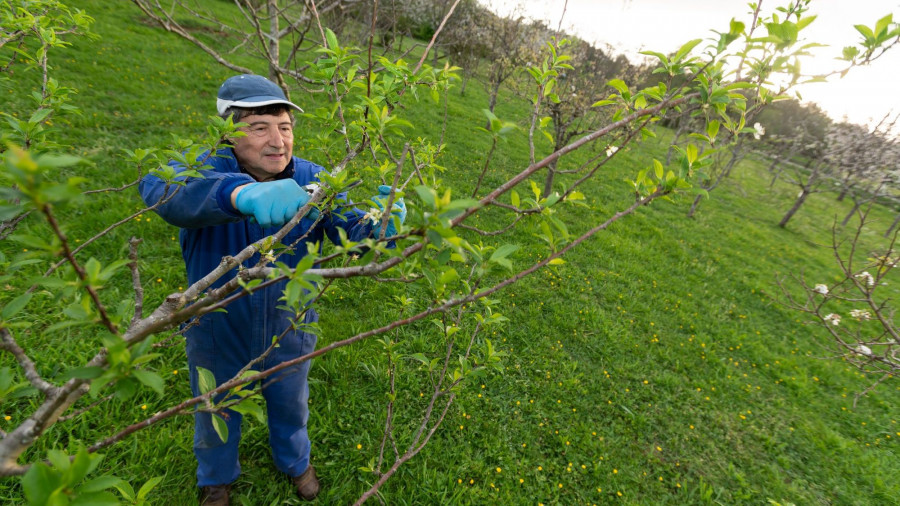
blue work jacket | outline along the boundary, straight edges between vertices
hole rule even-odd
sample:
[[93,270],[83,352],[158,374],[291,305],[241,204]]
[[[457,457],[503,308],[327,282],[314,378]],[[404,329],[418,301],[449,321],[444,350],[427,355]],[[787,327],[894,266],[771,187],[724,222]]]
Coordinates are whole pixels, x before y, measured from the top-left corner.
[[[237,211],[231,203],[231,193],[238,186],[255,182],[251,176],[241,170],[231,147],[220,149],[207,163],[213,168],[203,171],[204,178],[191,178],[185,186],[170,186],[168,192],[180,188],[170,200],[155,210],[167,222],[180,228],[180,242],[189,284],[193,284],[218,266],[224,256],[236,254],[247,246],[277,231],[281,227],[264,228]],[[259,291],[250,296],[239,298],[227,307],[227,312],[208,313],[186,331],[189,351],[197,346],[215,354],[218,360],[237,368],[262,353],[271,342],[272,337],[279,335],[291,326],[289,312],[277,309],[284,285],[284,281]],[[306,218],[282,239],[283,244],[290,245],[309,232],[292,254],[283,255],[278,258],[293,269],[307,250],[303,243],[317,242],[321,245],[325,235],[336,244],[341,243],[338,228],[343,228],[351,241],[361,240],[371,234],[372,226],[361,220],[363,213],[355,209],[344,209],[342,219],[330,214],[310,231],[313,220]],[[294,156],[278,179],[291,177],[301,186],[318,181],[316,174],[324,167]],[[156,204],[165,194],[165,182],[154,175],[146,175],[138,187],[146,205]],[[291,338],[302,338],[299,331],[289,331],[283,343],[287,345]],[[219,287],[234,276],[226,274],[210,287]],[[244,267],[253,267],[259,260],[258,253],[244,263]],[[307,322],[315,319],[315,313],[310,311]],[[176,170],[183,169],[180,165],[172,163]]]

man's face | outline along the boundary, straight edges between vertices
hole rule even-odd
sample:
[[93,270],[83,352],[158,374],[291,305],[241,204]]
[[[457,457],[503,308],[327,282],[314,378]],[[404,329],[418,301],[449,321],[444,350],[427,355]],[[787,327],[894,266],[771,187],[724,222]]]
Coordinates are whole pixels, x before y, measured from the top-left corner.
[[259,181],[265,181],[273,178],[287,167],[292,155],[293,135],[292,122],[288,113],[285,111],[278,115],[251,115],[243,117],[240,121],[250,125],[240,129],[245,132],[246,136],[233,139],[233,149],[237,160],[243,169]]

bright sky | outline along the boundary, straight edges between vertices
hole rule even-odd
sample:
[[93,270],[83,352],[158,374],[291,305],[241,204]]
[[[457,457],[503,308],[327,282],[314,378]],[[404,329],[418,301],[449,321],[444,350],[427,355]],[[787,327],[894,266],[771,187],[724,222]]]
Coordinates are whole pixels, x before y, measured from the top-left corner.
[[[736,18],[750,25],[750,9],[746,0],[568,0],[562,27],[602,46],[608,43],[632,58],[640,49],[669,53],[691,39],[713,37],[711,30],[726,31],[731,18]],[[840,120],[845,114],[851,122],[864,123],[879,119],[889,112],[900,113],[900,47],[896,47],[867,68],[855,68],[842,79],[832,78],[832,82],[807,85],[800,89],[803,100],[817,102],[832,118]],[[806,40],[828,44],[829,47],[816,49],[816,57],[804,63],[804,71],[824,72],[842,63],[832,59],[840,54],[842,48],[859,40],[860,36],[852,25],[864,24],[872,28],[876,21],[886,14],[893,13],[895,21],[900,19],[900,0],[812,0],[810,14],[817,14],[817,19],[802,32]],[[528,16],[545,20],[554,28],[559,23],[566,0],[521,0]],[[479,0],[500,13],[506,12],[517,0]],[[761,0],[764,11],[769,12],[787,1]]]

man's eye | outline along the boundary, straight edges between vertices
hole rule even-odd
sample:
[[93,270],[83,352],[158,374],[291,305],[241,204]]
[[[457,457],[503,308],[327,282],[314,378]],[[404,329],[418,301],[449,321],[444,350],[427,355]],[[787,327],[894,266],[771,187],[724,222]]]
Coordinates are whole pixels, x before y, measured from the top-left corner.
[[268,128],[264,127],[253,127],[255,128],[251,128],[250,132],[255,135],[262,135],[266,133]]

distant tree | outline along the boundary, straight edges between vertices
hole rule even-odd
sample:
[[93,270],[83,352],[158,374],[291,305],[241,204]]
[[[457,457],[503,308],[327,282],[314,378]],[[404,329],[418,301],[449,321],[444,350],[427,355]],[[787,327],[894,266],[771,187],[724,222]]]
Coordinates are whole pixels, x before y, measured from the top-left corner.
[[542,24],[534,22],[528,22],[519,9],[505,16],[489,16],[479,24],[480,29],[490,50],[488,55],[489,64],[485,86],[489,96],[488,110],[493,112],[496,106],[501,85],[520,71],[522,67],[531,64],[539,59],[539,53],[546,29]]
[[778,224],[783,228],[811,194],[824,191],[837,191],[839,198],[849,193],[854,201],[854,207],[841,223],[846,224],[857,211],[862,203],[883,194],[887,184],[895,176],[898,165],[898,149],[895,141],[886,135],[889,125],[883,121],[870,130],[862,126],[848,123],[838,123],[830,126],[822,142],[814,142],[813,153],[802,167],[796,166],[785,179],[798,187],[800,191],[792,206]]

